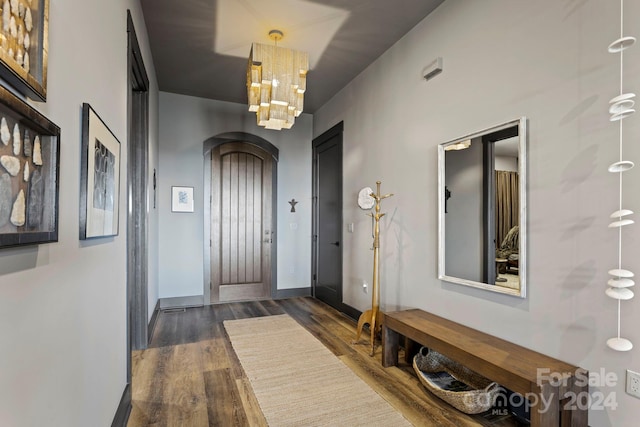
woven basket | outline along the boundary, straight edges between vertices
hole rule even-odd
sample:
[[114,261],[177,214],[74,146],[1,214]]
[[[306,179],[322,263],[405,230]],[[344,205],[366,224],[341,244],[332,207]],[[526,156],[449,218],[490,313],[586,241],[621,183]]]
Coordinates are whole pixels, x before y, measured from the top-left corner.
[[[413,360],[413,366],[420,381],[429,391],[461,411],[468,414],[477,414],[489,410],[493,405],[497,395],[502,389],[497,383],[493,382],[460,364],[423,346]],[[434,377],[429,374],[446,372],[456,380],[469,386],[473,390],[457,391],[448,390],[442,388],[434,382]]]

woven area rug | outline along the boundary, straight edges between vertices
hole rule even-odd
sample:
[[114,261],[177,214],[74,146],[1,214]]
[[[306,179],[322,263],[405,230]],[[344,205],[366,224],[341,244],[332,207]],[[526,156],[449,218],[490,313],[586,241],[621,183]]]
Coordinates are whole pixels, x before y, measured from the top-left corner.
[[250,382],[267,422],[273,427],[292,426],[412,426],[407,420],[345,365],[318,340],[288,315],[279,315],[256,318],[225,321],[224,325],[241,364]]

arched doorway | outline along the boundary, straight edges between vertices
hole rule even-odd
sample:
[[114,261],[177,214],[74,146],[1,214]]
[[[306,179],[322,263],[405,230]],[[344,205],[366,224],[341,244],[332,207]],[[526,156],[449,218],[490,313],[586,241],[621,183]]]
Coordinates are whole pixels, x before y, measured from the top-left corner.
[[262,299],[272,297],[277,290],[276,275],[276,223],[277,169],[278,149],[269,142],[252,134],[234,132],[217,135],[204,141],[205,199],[205,246],[204,251],[205,267],[204,300],[209,303]]

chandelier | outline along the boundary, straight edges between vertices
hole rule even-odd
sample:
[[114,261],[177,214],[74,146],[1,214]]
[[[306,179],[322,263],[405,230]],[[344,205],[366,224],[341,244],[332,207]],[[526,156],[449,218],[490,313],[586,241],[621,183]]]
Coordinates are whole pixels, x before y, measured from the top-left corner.
[[259,43],[253,43],[250,52],[247,71],[247,84],[249,111],[256,112],[258,125],[277,130],[292,128],[296,118],[303,112],[304,94],[306,87],[306,76],[309,66],[308,53],[285,48],[278,47],[277,42],[282,39],[283,33],[279,30],[270,30],[269,37],[274,41],[274,45],[267,45]]

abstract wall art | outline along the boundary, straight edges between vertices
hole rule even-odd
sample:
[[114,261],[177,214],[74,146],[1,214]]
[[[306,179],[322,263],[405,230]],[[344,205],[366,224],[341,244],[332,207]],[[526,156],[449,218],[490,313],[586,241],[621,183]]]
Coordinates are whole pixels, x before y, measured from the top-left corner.
[[80,196],[80,240],[102,237],[113,236],[118,234],[120,156],[120,144],[118,140],[88,103],[84,103],[82,111],[81,185]]
[[194,212],[194,202],[193,195],[194,187],[172,186],[172,212]]

